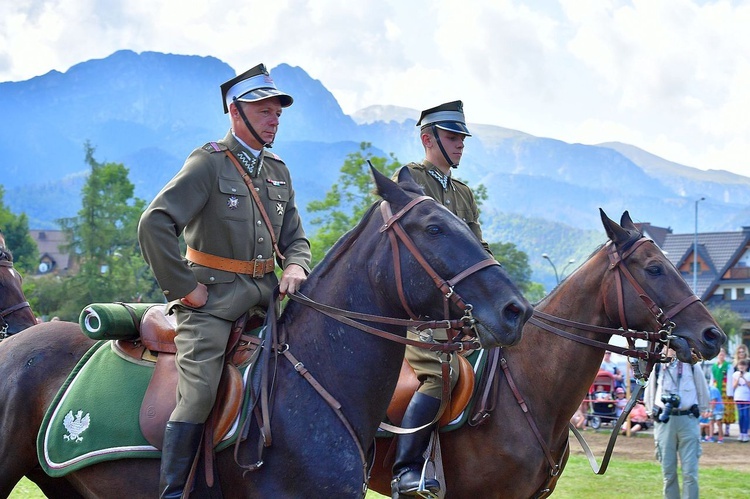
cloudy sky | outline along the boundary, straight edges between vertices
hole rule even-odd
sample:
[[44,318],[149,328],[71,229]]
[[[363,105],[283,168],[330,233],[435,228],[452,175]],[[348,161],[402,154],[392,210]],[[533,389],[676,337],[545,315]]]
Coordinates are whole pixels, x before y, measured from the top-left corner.
[[462,99],[469,122],[492,124],[566,141],[593,144],[606,141],[624,141],[673,161],[703,169],[721,169],[750,176],[750,5],[740,0],[272,0],[263,1],[204,0],[3,0],[0,4],[0,81],[21,81],[94,58],[103,58],[120,49],[214,56],[230,64],[238,72],[264,61],[270,68],[282,63],[298,66],[328,87],[348,114],[372,104],[388,104],[421,109],[454,99]]

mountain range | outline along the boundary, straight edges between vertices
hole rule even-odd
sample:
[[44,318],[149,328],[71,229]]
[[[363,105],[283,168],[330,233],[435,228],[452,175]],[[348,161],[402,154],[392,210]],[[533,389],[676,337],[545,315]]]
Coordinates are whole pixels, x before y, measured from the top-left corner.
[[[118,51],[103,59],[84,61],[63,73],[55,71],[25,81],[0,83],[0,152],[6,203],[15,213],[26,212],[33,229],[53,229],[57,218],[75,215],[80,207],[80,190],[85,180],[84,144],[92,144],[96,161],[124,163],[139,197],[149,201],[169,178],[177,172],[192,149],[224,136],[229,122],[222,112],[219,84],[233,77],[238,71],[216,58],[146,52]],[[615,221],[627,209],[635,220],[683,232],[694,231],[694,202],[704,196],[698,220],[701,232],[735,230],[750,223],[750,178],[723,171],[705,171],[674,163],[627,144],[613,142],[595,145],[571,144],[489,124],[472,123],[467,109],[472,137],[467,140],[465,153],[456,175],[474,186],[485,185],[488,195],[482,206],[483,227],[487,241],[511,241],[528,254],[536,279],[548,284],[553,275],[540,254],[546,252],[553,261],[583,260],[596,244],[605,240],[597,208],[602,207]],[[347,155],[358,150],[360,142],[371,142],[373,154],[385,156],[391,153],[403,163],[423,158],[416,125],[419,110],[386,105],[368,107],[350,115],[343,112],[334,95],[300,68],[282,64],[270,71],[278,86],[295,97],[294,105],[284,112],[274,150],[291,168],[303,218],[308,201],[321,198],[334,182]]]

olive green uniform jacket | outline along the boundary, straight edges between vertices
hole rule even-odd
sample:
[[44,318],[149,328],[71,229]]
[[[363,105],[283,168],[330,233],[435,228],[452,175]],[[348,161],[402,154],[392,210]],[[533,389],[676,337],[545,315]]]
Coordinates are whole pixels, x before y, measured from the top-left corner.
[[[187,245],[199,251],[213,255],[240,260],[267,259],[275,256],[269,231],[245,183],[234,165],[224,152],[216,152],[210,143],[191,153],[181,170],[157,195],[141,217],[138,234],[142,252],[166,298],[171,301],[181,298],[193,291],[199,282],[208,286],[208,302],[200,311],[228,320],[235,320],[254,305],[267,305],[278,280],[273,272],[260,279],[200,266],[184,259],[180,251],[178,237],[183,231]],[[264,152],[261,169],[253,169],[252,180],[273,226],[280,250],[286,258],[282,261],[277,257],[277,263],[284,268],[293,263],[302,266],[309,274],[310,250],[295,202],[295,195],[289,171],[281,159],[269,152]],[[239,143],[230,131],[218,144],[221,149],[229,148],[242,163],[253,157],[252,153]]]
[[[266,260],[275,257],[271,234],[248,188],[233,163],[223,151],[229,148],[248,171],[254,157],[231,133],[214,145],[210,143],[192,152],[179,172],[156,196],[141,218],[138,231],[142,252],[166,297],[171,300],[170,309],[176,316],[177,327],[175,364],[178,372],[177,404],[169,420],[203,424],[208,416],[216,398],[223,365],[223,355],[233,321],[256,305],[267,306],[278,281],[273,271],[256,280],[251,276],[204,267],[183,259],[177,238],[182,232],[189,247],[211,255],[245,261],[256,259]],[[272,227],[285,260],[276,259],[284,268],[294,262],[309,272],[310,250],[297,210],[289,171],[279,157],[265,151],[260,166],[252,165],[252,182],[270,219]],[[208,302],[198,309],[183,306],[178,300],[194,290],[199,281],[208,287]]]

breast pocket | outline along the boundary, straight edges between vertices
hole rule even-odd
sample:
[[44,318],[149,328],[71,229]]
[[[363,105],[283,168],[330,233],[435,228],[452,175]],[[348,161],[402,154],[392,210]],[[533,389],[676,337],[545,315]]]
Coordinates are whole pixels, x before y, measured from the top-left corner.
[[267,194],[269,201],[269,210],[268,215],[271,222],[275,229],[280,229],[283,223],[284,217],[290,197],[290,193],[288,188],[283,186],[267,186]]
[[230,220],[247,221],[251,215],[250,199],[248,193],[247,187],[244,182],[233,179],[219,177],[218,186],[220,194],[218,202],[222,205],[217,207],[222,219]]

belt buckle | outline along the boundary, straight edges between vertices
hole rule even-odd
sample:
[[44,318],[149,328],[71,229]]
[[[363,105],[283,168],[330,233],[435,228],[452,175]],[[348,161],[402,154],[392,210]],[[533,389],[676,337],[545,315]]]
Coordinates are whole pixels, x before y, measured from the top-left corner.
[[265,274],[264,269],[264,261],[256,258],[253,262],[253,271],[252,276],[254,279],[258,279],[263,278]]

